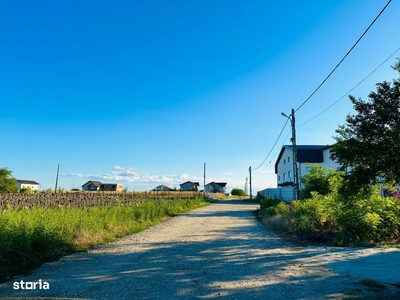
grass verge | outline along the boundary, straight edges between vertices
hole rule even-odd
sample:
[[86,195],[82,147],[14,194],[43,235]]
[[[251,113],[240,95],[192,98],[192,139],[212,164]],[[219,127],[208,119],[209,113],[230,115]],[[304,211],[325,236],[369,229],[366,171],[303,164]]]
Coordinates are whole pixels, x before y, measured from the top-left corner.
[[96,245],[114,241],[118,238],[141,231],[165,219],[198,207],[208,205],[202,198],[193,199],[155,200],[148,199],[120,205],[77,208],[62,207],[47,209],[42,207],[22,208],[11,208],[0,211],[0,283],[9,280],[15,275],[28,273],[45,262],[57,260],[61,257],[74,252],[87,250]]

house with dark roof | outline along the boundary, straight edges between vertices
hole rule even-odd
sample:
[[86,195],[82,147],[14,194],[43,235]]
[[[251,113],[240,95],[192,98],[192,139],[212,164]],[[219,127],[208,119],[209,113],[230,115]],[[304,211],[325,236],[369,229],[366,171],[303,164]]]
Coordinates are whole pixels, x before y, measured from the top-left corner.
[[180,190],[185,191],[197,191],[200,185],[199,182],[195,182],[187,181],[187,182],[180,184]]
[[[331,168],[336,171],[340,166],[338,163],[330,159],[330,145],[297,145],[297,164],[299,180],[299,190],[303,188],[300,178],[306,174],[310,168],[307,164],[313,164],[323,167]],[[275,173],[277,176],[277,186],[283,188],[293,188],[294,184],[294,174],[293,153],[293,149],[292,145],[284,145],[279,154],[275,166]]]
[[91,180],[93,181],[89,181],[83,185],[82,186],[82,190],[87,191],[123,191],[123,186],[122,184],[112,183],[102,183],[99,181],[95,181]]
[[226,187],[227,183],[223,182],[211,182],[205,185],[205,191],[211,193],[226,193]]
[[173,189],[167,186],[162,184],[163,185],[160,185],[154,188],[152,191],[173,191]]
[[29,188],[29,189],[33,191],[35,190],[39,190],[40,184],[35,181],[29,180],[23,180],[17,179],[17,185],[19,189]]
[[87,191],[96,191],[100,190],[101,186],[101,182],[99,181],[89,181],[82,185],[82,190]]

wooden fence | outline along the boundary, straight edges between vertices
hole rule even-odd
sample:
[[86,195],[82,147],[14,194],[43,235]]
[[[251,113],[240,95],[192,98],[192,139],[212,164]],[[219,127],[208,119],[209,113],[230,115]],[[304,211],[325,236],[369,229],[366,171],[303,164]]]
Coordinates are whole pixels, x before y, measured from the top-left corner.
[[125,203],[131,203],[137,201],[142,201],[158,199],[162,199],[171,200],[179,198],[192,198],[204,196],[203,192],[165,191],[126,192],[87,192],[79,191],[77,192],[68,192],[48,193],[42,192],[26,194],[18,193],[0,193],[0,209],[5,209],[9,207],[27,207],[40,206],[48,208],[57,207],[90,207],[106,205],[119,205]]

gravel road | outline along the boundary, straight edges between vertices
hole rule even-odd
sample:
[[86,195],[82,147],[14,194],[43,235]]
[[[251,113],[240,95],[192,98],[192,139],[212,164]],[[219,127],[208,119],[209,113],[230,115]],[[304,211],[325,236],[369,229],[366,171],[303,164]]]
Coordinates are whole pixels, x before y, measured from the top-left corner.
[[[0,285],[0,297],[38,297],[92,299],[194,299],[220,298],[225,299],[342,299],[344,294],[353,291],[362,292],[363,287],[358,283],[362,279],[373,279],[385,283],[387,288],[398,289],[391,284],[400,284],[400,249],[375,249],[320,247],[297,247],[283,240],[263,225],[256,221],[251,212],[259,207],[255,204],[247,203],[240,200],[229,200],[216,203],[170,219],[153,227],[110,244],[100,246],[90,252],[73,254],[56,262],[46,264],[28,276],[16,278],[12,281]],[[26,285],[39,279],[49,283],[49,289],[14,289],[14,283],[23,281]]]

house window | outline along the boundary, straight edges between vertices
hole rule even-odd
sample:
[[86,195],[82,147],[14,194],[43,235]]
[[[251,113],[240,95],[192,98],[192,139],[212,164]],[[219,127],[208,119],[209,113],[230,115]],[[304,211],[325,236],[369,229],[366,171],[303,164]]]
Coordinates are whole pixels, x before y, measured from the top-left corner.
[[291,171],[288,171],[288,178],[291,178]]
[[284,159],[284,164],[286,164],[286,159]]
[[283,174],[283,178],[285,181],[286,177],[286,173]]
[[289,164],[290,161],[290,157],[288,157],[287,161]]
[[278,176],[278,181],[280,181],[280,176]]

